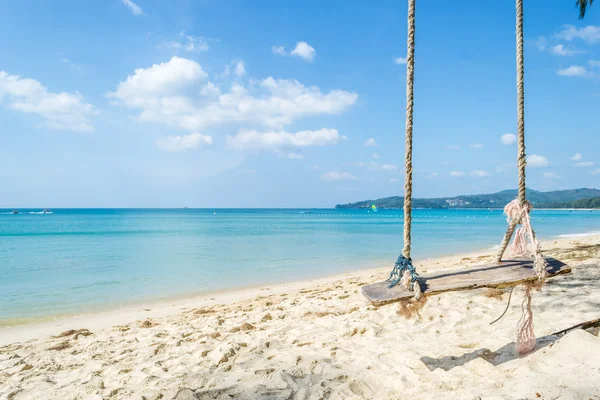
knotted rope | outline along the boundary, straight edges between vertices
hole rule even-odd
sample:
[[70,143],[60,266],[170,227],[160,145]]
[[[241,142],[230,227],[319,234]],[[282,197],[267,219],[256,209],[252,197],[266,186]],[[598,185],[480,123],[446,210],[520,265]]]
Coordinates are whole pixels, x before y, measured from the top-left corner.
[[404,244],[402,253],[398,258],[388,279],[390,288],[399,283],[406,289],[414,292],[414,300],[418,300],[422,298],[422,293],[420,279],[412,262],[410,256],[411,250],[412,196],[412,138],[413,134],[414,76],[415,21],[415,0],[408,0],[408,24],[407,47],[406,80],[406,106],[405,129],[405,170],[404,193]]
[[[547,277],[547,263],[541,253],[541,246],[531,225],[530,213],[531,205],[527,200],[524,204],[520,204],[519,199],[515,199],[506,205],[504,212],[507,216],[507,221],[510,225],[522,224],[515,232],[515,237],[511,246],[512,253],[517,256],[534,256],[534,261],[533,266],[539,280],[542,281]],[[528,249],[528,237],[533,249]]]
[[[518,197],[505,206],[504,212],[507,216],[508,228],[501,245],[497,260],[500,261],[517,225],[521,225],[516,231],[514,240],[511,249],[515,255],[528,256],[532,254],[534,258],[533,267],[538,277],[538,282],[535,286],[540,287],[547,275],[547,264],[541,253],[541,246],[531,225],[530,215],[531,205],[526,199],[526,164],[525,139],[524,90],[523,2],[523,0],[516,0],[516,38],[517,72],[517,105],[518,153],[517,157],[518,173]],[[516,350],[521,354],[527,354],[535,348],[536,340],[533,328],[533,316],[531,306],[531,290],[534,284],[525,283],[525,297],[522,304],[522,315],[517,328]],[[532,246],[531,252],[528,250],[527,238],[528,236]]]
[[414,293],[414,299],[419,300],[422,295],[421,280],[417,272],[410,259],[400,255],[397,260],[390,275],[387,280],[390,284],[387,287],[391,288],[400,283],[401,286],[407,290],[412,290]]

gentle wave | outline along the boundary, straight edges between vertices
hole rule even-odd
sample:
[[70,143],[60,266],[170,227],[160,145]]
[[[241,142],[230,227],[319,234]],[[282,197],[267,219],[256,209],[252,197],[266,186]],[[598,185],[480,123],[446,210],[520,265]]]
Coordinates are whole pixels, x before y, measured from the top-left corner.
[[596,235],[600,234],[600,231],[593,231],[591,232],[584,233],[566,234],[557,235],[554,237],[560,238],[579,237],[583,237]]

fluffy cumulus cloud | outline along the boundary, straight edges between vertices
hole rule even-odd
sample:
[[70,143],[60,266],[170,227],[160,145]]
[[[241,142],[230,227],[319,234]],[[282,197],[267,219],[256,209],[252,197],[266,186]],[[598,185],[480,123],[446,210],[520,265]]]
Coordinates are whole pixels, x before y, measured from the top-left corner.
[[364,146],[367,147],[376,147],[377,145],[377,143],[375,139],[373,138],[369,138],[364,142]]
[[403,65],[407,63],[407,58],[403,57],[398,57],[394,58],[394,63],[398,65]]
[[[205,79],[207,75],[199,64],[194,61],[178,57],[173,57],[167,62],[152,65],[148,68],[139,68],[123,82],[119,83],[115,92],[109,93],[108,97],[119,101],[122,105],[132,108],[138,108],[150,113],[152,109],[158,109],[168,114],[174,114],[182,109],[186,109],[191,106],[186,98],[178,95],[179,91],[193,84]],[[139,117],[144,118],[143,114]]]
[[587,77],[591,76],[587,69],[583,66],[575,65],[574,65],[567,67],[568,68],[558,70],[557,73],[559,76],[574,77]]
[[549,162],[546,158],[546,157],[534,154],[533,154],[527,157],[527,166],[528,166],[532,168],[541,168],[549,166]]
[[552,172],[544,172],[543,175],[544,179],[551,180],[557,180],[561,178],[556,174],[557,173]]
[[293,56],[299,57],[308,62],[312,62],[316,56],[316,52],[314,48],[307,43],[302,41],[297,43],[295,47],[289,54]]
[[578,161],[582,160],[582,156],[583,157],[581,153],[577,153],[575,154],[570,158],[574,161]]
[[596,164],[592,161],[581,161],[576,163],[575,162],[575,167],[591,167],[595,165]]
[[559,56],[570,56],[580,54],[584,53],[583,52],[578,50],[571,49],[566,47],[562,44],[554,45],[551,49],[552,54]]
[[600,175],[600,168],[598,169],[594,169],[596,170],[591,171],[591,174],[596,175]]
[[131,0],[121,0],[122,4],[129,8],[133,15],[142,15],[143,13],[143,11],[140,6],[139,6]]
[[463,177],[465,175],[464,172],[460,171],[451,171],[450,174],[451,177]]
[[22,78],[16,75],[11,75],[4,71],[0,71],[0,104],[5,104],[9,109],[25,113],[36,114],[42,117],[44,121],[41,125],[50,129],[59,130],[82,131],[92,131],[93,127],[88,117],[96,113],[93,106],[85,102],[83,97],[79,93],[51,92],[38,81],[30,78]]
[[500,139],[501,143],[505,145],[510,145],[516,143],[517,139],[517,137],[516,135],[511,133],[507,133],[507,134],[502,135]]
[[273,150],[287,148],[299,148],[311,146],[318,146],[333,145],[345,138],[335,129],[321,129],[314,131],[302,131],[294,133],[284,132],[286,131],[265,132],[261,133],[253,130],[248,131],[243,130],[234,136],[227,136],[227,143],[230,148],[238,150],[260,150],[264,149]]
[[285,47],[286,46],[276,45],[272,46],[272,52],[277,55],[284,56],[293,56],[298,57],[308,62],[312,62],[316,56],[316,50],[312,46],[302,40],[300,43],[299,41],[289,54]]
[[[342,90],[333,90],[324,94],[317,86],[306,86],[295,80],[282,80],[271,77],[252,83],[247,87],[235,81],[227,92],[208,81],[208,75],[196,61],[173,56],[169,61],[146,68],[139,68],[123,82],[119,83],[115,91],[107,95],[117,104],[137,111],[139,122],[164,124],[192,132],[202,132],[227,126],[243,128],[238,134],[229,140],[230,145],[238,148],[242,142],[251,146],[279,140],[286,145],[300,144],[311,131],[323,136],[332,135],[342,138],[337,131],[325,129],[301,132],[297,134],[288,133],[283,129],[301,118],[342,113],[356,102],[358,94]],[[242,75],[246,72],[243,63],[238,62],[233,67],[237,76]]]
[[353,174],[343,171],[331,171],[321,175],[321,179],[325,180],[326,181],[349,180],[356,180],[356,178]]
[[158,140],[156,144],[160,148],[164,150],[174,152],[188,150],[206,146],[211,146],[213,142],[212,137],[196,133],[191,134],[182,136],[170,136],[164,139]]
[[589,25],[584,27],[578,28],[572,25],[565,25],[562,31],[555,36],[559,39],[570,41],[577,39],[582,40],[588,43],[592,44],[600,42],[600,26]]
[[487,177],[491,175],[488,171],[482,170],[474,170],[468,173],[472,176],[475,177],[482,178]]

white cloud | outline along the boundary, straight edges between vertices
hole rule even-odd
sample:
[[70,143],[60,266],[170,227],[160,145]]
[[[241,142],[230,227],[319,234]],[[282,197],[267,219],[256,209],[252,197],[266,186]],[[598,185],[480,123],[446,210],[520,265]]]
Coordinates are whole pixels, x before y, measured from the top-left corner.
[[585,67],[577,65],[573,65],[568,67],[567,68],[558,70],[557,73],[559,76],[576,77],[588,77],[589,73]]
[[502,135],[500,139],[501,143],[505,145],[510,145],[516,143],[517,139],[517,137],[516,135],[511,133],[507,133],[507,134]]
[[379,159],[380,157],[377,153],[373,153],[372,156],[373,159]]
[[308,62],[312,62],[316,56],[316,52],[314,48],[307,43],[302,41],[297,43],[295,47],[292,51],[288,53],[285,48],[285,46],[275,45],[271,47],[273,54],[283,56],[287,56],[289,55],[299,57],[303,59]]
[[584,52],[567,48],[562,44],[558,44],[558,45],[553,46],[551,50],[552,54],[560,56],[570,56],[574,55],[581,54]]
[[154,96],[164,96],[163,99],[171,99],[174,94],[192,84],[205,79],[207,75],[199,64],[194,61],[174,56],[169,61],[159,64],[155,64],[148,68],[139,68],[134,71],[134,74],[129,76],[126,81],[119,83],[115,92],[107,94],[110,97],[119,100],[125,105],[134,108],[144,108],[154,105],[158,106],[162,99]]
[[328,181],[345,180],[356,180],[356,177],[350,173],[342,171],[333,171],[325,173],[320,177],[324,180]]
[[201,37],[196,37],[189,35],[185,35],[185,33],[181,31],[180,36],[183,41],[171,41],[163,42],[162,45],[170,49],[177,50],[181,50],[189,52],[201,51],[205,51],[209,50],[209,46],[207,42]]
[[407,63],[407,58],[403,57],[398,57],[394,58],[394,63],[399,65],[403,65]]
[[474,170],[470,172],[469,171],[469,175],[474,176],[472,177],[477,177],[481,178],[490,176],[491,174],[488,172],[484,170]]
[[464,176],[464,172],[458,171],[451,171],[450,174],[451,177],[462,177]]
[[287,55],[287,53],[284,46],[279,46],[275,45],[273,46],[272,47],[272,51],[274,54],[283,56]]
[[591,174],[595,175],[599,175],[600,173],[600,168],[598,169],[596,169],[590,172]]
[[201,93],[200,86],[207,76],[200,65],[194,61],[174,56],[170,61],[147,68],[139,68],[123,82],[119,83],[115,92],[109,93],[108,97],[116,100],[118,104],[140,111],[139,120],[145,122],[160,123],[192,131],[200,131],[225,125],[240,124],[260,125],[279,130],[303,117],[327,114],[339,114],[355,103],[358,98],[357,94],[341,90],[334,90],[323,94],[317,86],[308,87],[294,80],[279,80],[269,77],[252,86],[250,90],[238,83],[232,84],[230,91],[216,95],[214,88],[206,87],[205,92],[215,94],[211,100],[192,93]]
[[553,180],[557,180],[561,178],[556,174],[557,173],[552,172],[544,172],[543,175],[544,179]]
[[212,145],[212,137],[200,134],[201,133],[193,133],[188,135],[182,136],[170,136],[164,139],[158,140],[156,144],[160,148],[167,151],[175,152],[193,149],[200,147]]
[[5,96],[8,108],[25,113],[39,114],[45,121],[42,125],[50,129],[59,130],[84,131],[92,131],[93,127],[88,117],[96,113],[93,106],[85,102],[83,98],[78,92],[72,93],[61,92],[57,93],[52,93],[38,81],[30,78],[22,78],[16,75],[11,75],[4,71],[0,71],[0,104]]
[[209,81],[207,84],[202,87],[200,92],[202,96],[207,96],[211,97],[218,96],[221,94],[220,88]]
[[230,148],[238,150],[258,150],[262,149],[273,150],[284,148],[299,148],[311,146],[317,146],[334,145],[345,138],[335,129],[321,129],[316,131],[303,131],[292,133],[282,131],[278,132],[268,132],[262,133],[252,130],[243,130],[239,132],[234,136],[227,136],[227,143]]
[[470,144],[469,146],[470,148],[479,149],[484,147],[484,145],[480,143],[476,143],[474,144]]
[[582,159],[582,155],[581,153],[577,153],[571,157],[571,160],[576,161],[580,161]]
[[595,165],[596,164],[592,161],[580,161],[575,164],[575,167],[590,167]]
[[397,171],[399,167],[397,165],[389,164],[383,164],[381,167],[382,170],[387,171]]
[[565,25],[563,30],[556,35],[557,38],[569,41],[576,39],[580,39],[585,41],[591,44],[595,43],[600,42],[600,26],[596,26],[590,25],[584,27],[578,28],[572,25]]
[[246,73],[245,66],[243,62],[241,61],[236,62],[235,71],[236,76],[240,77],[245,75]]
[[129,8],[134,15],[141,15],[143,14],[143,10],[135,3],[131,0],[121,0],[121,1],[125,6]]
[[549,166],[549,163],[546,157],[534,154],[533,154],[527,157],[527,165],[532,168],[540,168]]
[[308,62],[312,62],[316,56],[316,52],[314,48],[307,43],[302,41],[297,43],[295,48],[291,51],[290,55],[299,57],[303,59]]
[[369,138],[364,142],[364,146],[367,147],[375,147],[379,144],[377,144],[375,139],[373,138]]
[[453,145],[448,145],[447,144],[446,149],[451,150],[459,150],[460,148],[460,146],[455,144],[451,144]]
[[432,179],[438,177],[438,174],[434,172],[432,173],[427,176],[428,179]]

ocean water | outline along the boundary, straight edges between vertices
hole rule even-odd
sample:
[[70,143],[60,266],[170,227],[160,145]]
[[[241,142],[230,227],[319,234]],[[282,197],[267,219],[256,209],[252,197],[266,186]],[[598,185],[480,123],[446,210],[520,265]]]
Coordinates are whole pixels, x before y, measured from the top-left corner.
[[[17,215],[10,214],[10,210],[0,210],[0,325],[10,325],[50,316],[97,311],[135,303],[222,290],[319,277],[375,266],[392,265],[402,248],[402,212],[398,210],[381,210],[375,213],[369,210],[295,209],[58,209],[46,215],[37,210],[23,210]],[[493,247],[499,243],[507,225],[500,210],[429,210],[413,210],[413,260],[421,259]],[[540,238],[600,231],[600,211],[534,210],[533,215],[534,226]]]

